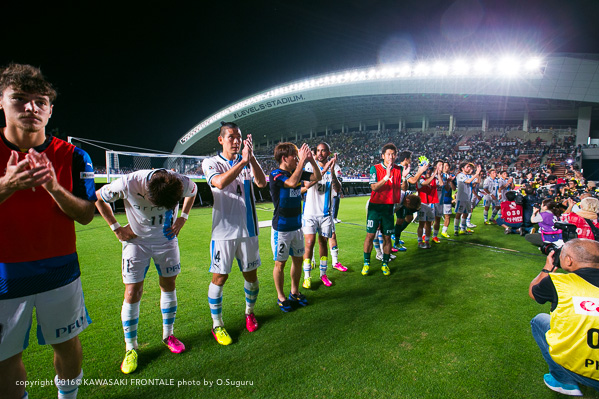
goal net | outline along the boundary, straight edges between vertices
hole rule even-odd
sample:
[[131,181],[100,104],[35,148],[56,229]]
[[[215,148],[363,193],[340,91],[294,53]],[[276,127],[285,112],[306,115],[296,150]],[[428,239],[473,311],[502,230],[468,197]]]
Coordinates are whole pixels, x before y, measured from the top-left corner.
[[205,156],[193,156],[177,154],[165,154],[134,152],[115,151],[106,151],[106,171],[107,183],[124,175],[138,170],[149,169],[167,169],[192,178],[199,178],[203,177],[203,173],[201,165],[203,159],[208,158]]

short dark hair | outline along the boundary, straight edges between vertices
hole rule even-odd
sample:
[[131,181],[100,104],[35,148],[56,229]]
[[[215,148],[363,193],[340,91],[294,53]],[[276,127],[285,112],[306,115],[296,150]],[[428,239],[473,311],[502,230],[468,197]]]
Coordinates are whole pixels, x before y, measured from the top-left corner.
[[288,142],[283,142],[285,143],[280,143],[275,147],[274,152],[274,157],[277,163],[280,164],[283,156],[284,157],[290,156],[294,154],[298,155],[298,149],[296,145],[292,143]]
[[229,129],[237,130],[240,128],[235,123],[231,122],[220,121],[221,125],[221,126],[219,129],[219,135],[223,137],[224,137],[225,133],[226,130]]
[[514,201],[516,198],[516,192],[514,191],[508,191],[505,195],[506,199],[509,201]]
[[460,169],[460,171],[466,167],[469,163],[470,162],[464,162],[460,163],[459,167]]
[[318,146],[322,145],[326,146],[327,151],[330,152],[331,152],[330,146],[327,142],[321,141],[320,144],[319,142],[315,148],[316,150],[318,147]]
[[167,209],[173,209],[176,207],[183,195],[183,183],[176,175],[165,170],[161,169],[154,172],[151,177],[148,183],[148,198],[150,202],[157,206],[166,208]]
[[381,154],[385,154],[386,151],[390,149],[394,151],[397,155],[397,147],[392,143],[388,143],[384,145],[381,150]]
[[398,162],[402,162],[406,159],[411,159],[412,155],[412,152],[410,151],[403,151],[399,154],[398,161]]
[[39,95],[48,96],[51,104],[56,99],[57,93],[53,87],[43,76],[40,69],[29,65],[11,63],[0,72],[0,96],[9,87],[28,93],[41,94]]

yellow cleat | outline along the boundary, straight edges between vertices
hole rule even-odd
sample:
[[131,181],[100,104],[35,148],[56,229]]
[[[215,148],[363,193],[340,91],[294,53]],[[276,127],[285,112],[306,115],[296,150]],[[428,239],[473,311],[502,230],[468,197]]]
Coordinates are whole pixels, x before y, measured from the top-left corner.
[[450,235],[448,233],[444,232],[442,232],[441,235],[446,238],[450,238]]
[[362,269],[361,274],[365,276],[369,273],[369,264],[364,264]]
[[389,267],[385,264],[386,265],[383,265],[381,269],[384,275],[386,276],[390,275],[390,271]]
[[212,331],[214,337],[219,344],[224,345],[228,345],[232,343],[232,339],[231,338],[227,332],[224,327],[220,326],[219,327],[213,328]]
[[121,371],[125,374],[129,374],[133,372],[137,369],[138,361],[138,357],[137,353],[135,349],[130,349],[132,350],[127,351],[124,359],[121,365]]
[[305,278],[302,285],[304,289],[310,289],[311,287],[311,278],[307,277],[309,278]]

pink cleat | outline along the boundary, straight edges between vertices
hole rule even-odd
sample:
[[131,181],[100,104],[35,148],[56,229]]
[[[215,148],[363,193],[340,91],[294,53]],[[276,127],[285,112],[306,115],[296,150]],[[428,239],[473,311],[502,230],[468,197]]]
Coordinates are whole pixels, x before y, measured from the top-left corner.
[[185,345],[178,339],[173,335],[171,335],[162,341],[168,347],[171,352],[177,354],[181,353],[185,351]]
[[341,272],[345,272],[349,269],[348,268],[343,266],[340,262],[338,262],[332,266],[332,267]]
[[329,287],[333,284],[332,283],[328,278],[327,275],[320,276],[322,281],[325,286]]
[[246,314],[246,327],[249,332],[253,332],[257,330],[259,326],[254,314],[252,313],[250,314]]
[[399,249],[394,246],[391,248],[391,252],[394,253],[399,251]]

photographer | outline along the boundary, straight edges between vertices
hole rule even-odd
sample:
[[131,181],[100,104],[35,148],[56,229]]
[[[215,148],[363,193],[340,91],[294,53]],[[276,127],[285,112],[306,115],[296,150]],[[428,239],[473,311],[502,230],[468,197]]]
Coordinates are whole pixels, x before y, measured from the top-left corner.
[[578,383],[599,389],[599,355],[596,350],[599,346],[599,313],[597,309],[599,302],[599,242],[585,239],[574,239],[564,244],[559,255],[559,264],[567,273],[555,273],[555,251],[548,254],[544,268],[532,281],[529,287],[529,296],[540,304],[551,302],[551,314],[542,313],[533,318],[531,322],[532,334],[540,349],[549,367],[549,373],[544,375],[544,382],[551,390],[573,396],[582,396]]
[[577,229],[578,238],[585,238],[599,240],[599,234],[596,229],[599,229],[599,221],[597,220],[599,208],[599,200],[592,197],[585,197],[580,203],[580,210],[572,212],[563,213],[561,220],[576,225]]

